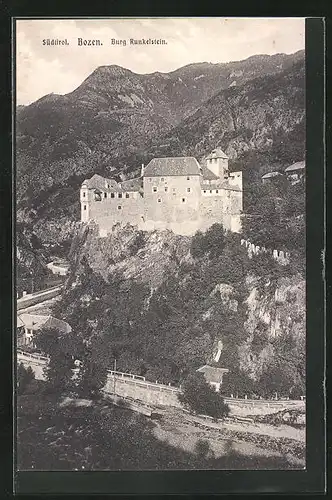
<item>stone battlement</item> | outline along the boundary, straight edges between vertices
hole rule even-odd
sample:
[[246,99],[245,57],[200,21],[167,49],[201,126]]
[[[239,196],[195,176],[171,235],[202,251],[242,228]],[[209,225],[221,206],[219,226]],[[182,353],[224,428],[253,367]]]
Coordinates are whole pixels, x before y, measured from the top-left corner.
[[288,264],[290,260],[290,254],[287,252],[280,250],[280,251],[276,249],[267,248],[264,246],[259,246],[252,243],[249,240],[241,239],[241,245],[243,245],[247,248],[249,256],[256,255],[264,253],[268,253],[277,261],[281,264],[284,265]]

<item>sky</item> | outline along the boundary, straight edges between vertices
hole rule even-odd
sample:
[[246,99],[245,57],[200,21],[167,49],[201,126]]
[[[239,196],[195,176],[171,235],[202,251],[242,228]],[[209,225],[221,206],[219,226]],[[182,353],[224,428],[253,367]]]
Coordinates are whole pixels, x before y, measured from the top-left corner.
[[[150,18],[122,19],[110,18],[106,19],[21,19],[16,21],[16,94],[17,104],[28,104],[49,93],[65,94],[74,90],[99,66],[116,64],[138,73],[169,72],[190,63],[201,62],[217,63],[242,60],[256,54],[294,53],[305,48],[305,18]],[[129,45],[129,38],[162,39],[168,43],[161,45]],[[67,39],[69,45],[52,46],[42,45],[45,39]],[[89,40],[101,40],[103,46],[78,46],[78,38]],[[126,40],[126,46],[110,44],[112,39]]]

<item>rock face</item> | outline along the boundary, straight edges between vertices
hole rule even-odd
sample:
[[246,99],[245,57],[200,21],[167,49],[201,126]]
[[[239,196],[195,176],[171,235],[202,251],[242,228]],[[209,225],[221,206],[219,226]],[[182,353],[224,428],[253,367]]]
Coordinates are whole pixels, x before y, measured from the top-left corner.
[[247,313],[245,328],[248,336],[240,350],[240,364],[253,379],[258,379],[262,374],[265,366],[272,363],[277,354],[275,346],[279,339],[289,339],[292,344],[304,347],[306,327],[305,292],[305,280],[299,275],[279,278],[275,284],[265,282],[263,287],[258,287],[256,283],[249,279],[249,293],[246,299]]
[[149,285],[152,289],[158,287],[163,281],[168,273],[174,273],[179,265],[191,261],[190,250],[190,238],[178,236],[170,231],[159,231],[148,232],[138,231],[134,226],[117,224],[113,228],[113,232],[103,239],[99,237],[98,227],[92,226],[88,229],[83,228],[78,232],[73,244],[71,259],[78,252],[86,257],[89,264],[94,271],[102,275],[105,280],[115,272],[120,274],[126,279],[132,279]]

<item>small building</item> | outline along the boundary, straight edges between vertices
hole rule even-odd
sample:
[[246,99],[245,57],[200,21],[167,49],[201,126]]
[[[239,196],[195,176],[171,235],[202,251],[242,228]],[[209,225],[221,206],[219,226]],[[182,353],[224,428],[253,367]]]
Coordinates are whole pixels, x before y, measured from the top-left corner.
[[299,183],[301,179],[304,178],[305,174],[305,161],[302,161],[294,163],[285,169],[285,173],[287,177],[288,180],[293,184]]
[[36,332],[42,329],[55,329],[63,333],[70,333],[72,329],[70,325],[66,322],[62,320],[55,318],[50,315],[40,315],[24,313],[17,316],[17,346],[33,346],[33,337]]
[[196,370],[198,371],[197,372],[203,373],[206,381],[213,387],[215,388],[216,392],[219,392],[222,384],[223,376],[229,372],[229,370],[225,368],[216,367],[208,365],[205,365]]
[[269,172],[265,174],[261,177],[263,185],[264,184],[265,184],[272,181],[272,182],[277,179],[283,176],[283,174],[277,171],[272,171],[274,172]]

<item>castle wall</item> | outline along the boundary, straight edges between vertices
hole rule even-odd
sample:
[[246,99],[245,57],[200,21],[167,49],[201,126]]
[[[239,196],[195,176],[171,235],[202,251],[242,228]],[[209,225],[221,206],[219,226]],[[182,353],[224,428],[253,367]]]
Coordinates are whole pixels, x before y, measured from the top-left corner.
[[[109,231],[116,222],[130,223],[138,225],[143,220],[144,208],[144,200],[140,194],[136,192],[128,193],[129,198],[126,198],[125,193],[122,193],[122,198],[118,198],[118,193],[114,193],[115,197],[102,198],[102,201],[92,201],[90,204],[90,213],[89,211],[90,218],[98,223],[101,229]],[[109,195],[112,193],[106,193]]]
[[[100,236],[105,236],[111,231],[114,224],[118,222],[132,224],[145,231],[171,229],[175,234],[188,235],[193,235],[199,230],[206,231],[213,223],[222,223],[226,229],[236,232],[240,231],[241,225],[240,214],[242,210],[242,191],[218,188],[214,185],[207,182],[202,185],[200,175],[185,176],[143,177],[143,189],[144,195],[136,191],[128,192],[112,191],[105,189],[95,190],[82,186],[80,195],[81,207],[81,222],[95,221],[99,226]],[[229,181],[236,189],[242,189],[242,172],[235,172],[230,174]]]
[[151,221],[157,222],[176,223],[191,222],[198,221],[199,217],[199,201],[201,192],[200,183],[200,176],[153,177],[145,178],[143,186],[144,192],[144,201],[145,207],[144,218],[146,222]]

